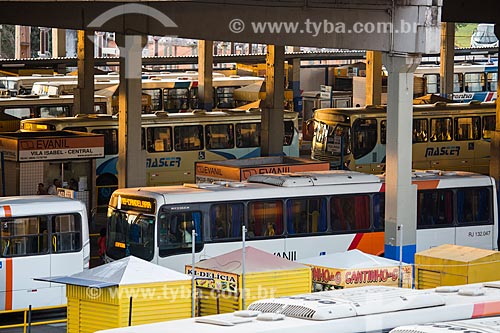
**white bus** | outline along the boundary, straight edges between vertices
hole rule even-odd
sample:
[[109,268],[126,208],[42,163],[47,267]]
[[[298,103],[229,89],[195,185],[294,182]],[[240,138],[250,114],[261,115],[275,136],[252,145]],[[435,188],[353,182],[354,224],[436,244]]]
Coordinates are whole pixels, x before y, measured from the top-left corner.
[[[198,79],[192,75],[187,76],[157,77],[142,79],[142,113],[152,113],[156,111],[164,111],[172,113],[186,111],[198,108]],[[219,75],[213,75],[213,102],[214,108],[223,109],[234,108],[259,99],[259,94],[264,79],[260,77],[246,76],[233,76],[227,77]],[[32,89],[32,95],[61,95],[74,94],[77,87],[76,77],[74,81],[42,81],[34,83]],[[118,89],[119,81],[117,77],[96,77],[94,83],[95,94],[109,96],[113,107],[113,113],[118,112]],[[241,95],[254,97],[252,100],[237,100]]]
[[[191,244],[181,237],[184,231],[196,230],[196,260],[207,259],[240,248],[242,224],[248,228],[247,238],[249,245],[292,260],[355,249],[377,255],[384,255],[385,185],[382,177],[350,171],[317,171],[288,174],[271,174],[250,176],[249,182],[221,184],[202,184],[178,186],[119,189],[112,194],[108,209],[107,260],[115,260],[132,255],[181,272],[191,261]],[[413,179],[418,188],[417,199],[417,229],[416,252],[446,243],[492,249],[497,249],[498,219],[496,192],[494,179],[488,176],[463,172],[416,172]]]
[[71,81],[77,80],[77,76],[67,75],[32,75],[30,76],[10,76],[0,77],[0,88],[8,90],[11,96],[14,97],[20,95],[30,95],[32,87],[35,82],[44,81],[58,82]]
[[[21,120],[31,118],[46,118],[74,116],[74,97],[70,95],[53,97],[53,96],[20,95],[17,97],[0,98],[0,132],[16,131],[19,130]],[[111,105],[106,97],[100,96],[94,96],[94,112],[97,114],[105,114],[111,111]]]
[[[200,109],[190,112],[169,114],[164,112],[142,115],[142,148],[146,153],[147,184],[151,186],[195,182],[195,162],[256,157],[260,155],[261,109],[252,110],[237,110],[221,112],[206,112]],[[96,168],[99,205],[107,205],[112,191],[117,187],[118,181],[116,164],[118,160],[118,116],[80,116],[76,117],[33,119],[24,120],[21,124],[21,131],[71,130],[105,135],[105,157],[96,161]],[[284,122],[283,155],[299,157],[298,133],[298,113],[284,111]]]
[[[497,99],[498,68],[497,64],[466,64],[457,64],[454,66],[453,83],[453,90],[452,99],[457,102],[469,102],[473,100],[484,102],[493,101]],[[425,90],[427,94],[440,94],[440,65],[420,65],[415,71],[415,77],[424,77],[426,86]]]
[[[250,304],[247,310],[231,313],[214,315],[98,331],[100,333],[155,333],[178,332],[215,333],[322,333],[326,332],[347,333],[386,332],[397,326],[430,322],[457,320],[498,315],[498,304],[500,304],[500,281],[490,283],[465,285],[454,288],[442,287],[426,290],[415,290],[392,287],[374,286],[326,291],[278,298],[264,299]],[[453,332],[476,333],[476,330],[447,330]],[[405,330],[397,333],[419,332],[412,330]],[[132,325],[135,320],[132,314]]]
[[35,281],[34,278],[41,278],[68,275],[80,272],[89,267],[90,252],[89,233],[87,214],[85,204],[79,201],[50,195],[36,196],[0,197],[0,242],[1,247],[0,258],[0,310],[11,310],[27,308],[30,304],[34,307],[62,305],[66,303],[65,286],[47,282]]
[[495,333],[500,331],[500,316],[499,318],[500,311],[497,311],[492,317],[476,318],[463,320],[443,322],[430,322],[422,324],[403,326],[398,327],[390,331],[390,333],[406,333],[410,332],[415,333],[448,333],[453,332],[476,333]]

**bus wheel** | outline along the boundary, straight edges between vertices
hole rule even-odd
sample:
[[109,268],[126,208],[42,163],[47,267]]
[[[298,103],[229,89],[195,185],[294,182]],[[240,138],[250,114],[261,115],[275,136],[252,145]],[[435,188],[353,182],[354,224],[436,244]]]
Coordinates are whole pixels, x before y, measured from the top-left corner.
[[109,202],[111,195],[118,187],[118,180],[116,176],[110,174],[106,174],[98,177],[96,181],[98,206],[107,206]]

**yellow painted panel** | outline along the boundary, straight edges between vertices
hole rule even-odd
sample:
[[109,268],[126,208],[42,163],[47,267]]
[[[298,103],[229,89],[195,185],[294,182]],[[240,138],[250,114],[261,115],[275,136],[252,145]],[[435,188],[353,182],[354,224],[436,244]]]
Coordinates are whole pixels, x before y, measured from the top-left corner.
[[[500,279],[500,253],[496,251],[446,244],[420,252],[415,255],[416,277],[416,286],[420,289],[433,287],[441,285],[455,285],[488,281]],[[434,278],[438,275],[439,279]]]

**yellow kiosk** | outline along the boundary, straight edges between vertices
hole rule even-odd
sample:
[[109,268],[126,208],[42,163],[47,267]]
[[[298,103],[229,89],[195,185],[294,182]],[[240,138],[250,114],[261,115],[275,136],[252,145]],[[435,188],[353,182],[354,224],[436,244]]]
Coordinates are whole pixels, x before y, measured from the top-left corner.
[[434,288],[438,286],[451,285],[458,285],[498,280],[500,279],[500,252],[496,251],[456,245],[448,244],[444,244],[415,254],[415,265],[416,269],[415,280],[415,287],[418,289]]
[[[251,247],[246,247],[245,266],[245,273],[243,277],[243,251],[240,249],[199,262],[195,264],[196,286],[198,293],[198,315],[202,316],[207,315],[232,312],[243,309],[243,296],[245,300],[245,307],[253,302],[261,299],[307,293],[311,290],[311,271],[309,267]],[[192,274],[191,265],[186,265],[186,274]]]
[[42,279],[46,281],[66,284],[67,308],[67,333],[91,333],[100,330],[171,320],[191,317],[191,277],[181,273],[151,263],[135,257],[126,257],[126,258],[66,277]]

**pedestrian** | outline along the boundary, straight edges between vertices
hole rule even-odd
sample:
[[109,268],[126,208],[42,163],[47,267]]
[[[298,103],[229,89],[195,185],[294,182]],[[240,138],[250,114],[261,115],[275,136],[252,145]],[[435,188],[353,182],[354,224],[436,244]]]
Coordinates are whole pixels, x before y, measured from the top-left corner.
[[102,261],[102,263],[105,263],[104,258],[106,251],[106,228],[101,228],[100,233],[100,235],[97,241],[98,245],[98,254]]
[[39,183],[38,185],[36,194],[39,195],[46,195],[47,193],[46,189],[45,188],[43,183]]
[[59,179],[55,178],[53,181],[53,183],[49,186],[47,190],[47,194],[52,195],[57,195],[57,188],[60,187],[61,187],[61,183]]

